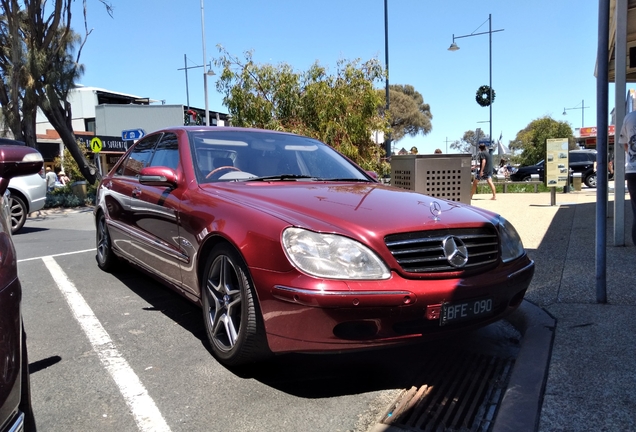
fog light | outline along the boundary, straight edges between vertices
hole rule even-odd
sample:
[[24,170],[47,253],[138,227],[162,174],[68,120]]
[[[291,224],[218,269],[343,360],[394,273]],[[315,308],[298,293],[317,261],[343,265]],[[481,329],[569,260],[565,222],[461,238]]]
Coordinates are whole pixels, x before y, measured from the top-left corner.
[[341,323],[335,326],[333,332],[335,336],[341,339],[352,340],[366,340],[374,338],[377,334],[379,330],[378,326],[375,321],[354,321],[352,322]]

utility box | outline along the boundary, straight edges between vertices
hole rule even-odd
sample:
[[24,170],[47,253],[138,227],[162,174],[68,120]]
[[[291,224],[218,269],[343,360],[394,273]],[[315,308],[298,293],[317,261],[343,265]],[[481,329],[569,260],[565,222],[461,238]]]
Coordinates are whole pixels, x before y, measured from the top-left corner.
[[391,157],[391,185],[421,193],[438,198],[470,204],[471,200],[470,194],[472,185],[471,172],[471,154],[436,154],[416,155],[410,154],[408,155],[395,155]]

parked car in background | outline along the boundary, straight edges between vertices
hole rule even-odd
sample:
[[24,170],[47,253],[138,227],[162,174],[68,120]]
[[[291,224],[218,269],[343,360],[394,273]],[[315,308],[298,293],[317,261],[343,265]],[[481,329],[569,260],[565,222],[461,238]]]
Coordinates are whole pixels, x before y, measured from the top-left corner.
[[521,303],[535,270],[514,227],[500,215],[457,202],[444,200],[384,185],[329,146],[312,138],[274,131],[224,127],[175,127],[154,132],[137,141],[102,180],[98,188],[95,209],[97,265],[106,271],[116,268],[119,257],[135,265],[202,307],[204,324],[213,354],[222,364],[233,365],[257,361],[273,353],[339,351],[370,348],[439,338],[489,324],[514,311]]
[[24,225],[29,214],[39,210],[44,207],[46,200],[46,181],[38,173],[28,176],[13,178],[9,184],[10,199],[9,201],[12,233],[18,232]]
[[[593,149],[583,149],[579,150],[569,150],[569,168],[572,173],[581,173],[582,181],[590,188],[596,187],[597,181],[594,169],[594,162],[596,161],[597,151]],[[510,176],[511,181],[530,181],[533,174],[537,174],[540,181],[544,181],[545,175],[545,162],[542,160],[536,164],[531,166],[522,166],[517,168]]]
[[0,314],[0,432],[19,431],[35,431],[35,422],[31,405],[26,339],[21,316],[21,286],[18,278],[17,261],[7,214],[9,207],[5,193],[10,180],[22,175],[37,173],[43,165],[42,156],[32,147],[0,144]]
[[[10,193],[9,203],[11,222],[11,229],[12,233],[18,232],[24,225],[29,214],[43,208],[46,201],[46,182],[40,174],[35,173],[31,175],[18,177],[14,178],[10,181],[8,189]],[[10,145],[25,146],[24,142],[4,138],[0,138],[0,145]]]
[[524,181],[528,182],[532,180],[532,175],[537,175],[537,180],[544,181],[544,170],[545,172],[544,159],[534,165],[526,166],[520,166],[513,170],[510,175],[510,181]]
[[586,186],[594,189],[597,185],[597,177],[595,169],[594,171],[594,166],[597,156],[597,151],[592,149],[582,149],[580,150],[571,150],[569,153],[569,167],[573,173],[581,173],[581,177]]

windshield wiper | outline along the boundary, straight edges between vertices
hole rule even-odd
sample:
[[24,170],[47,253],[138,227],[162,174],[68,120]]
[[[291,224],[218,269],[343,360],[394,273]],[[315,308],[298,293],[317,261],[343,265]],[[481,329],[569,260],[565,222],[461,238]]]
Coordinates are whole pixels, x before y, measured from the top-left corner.
[[324,181],[345,182],[369,182],[369,180],[368,179],[354,178],[322,178],[318,180]]
[[249,178],[245,181],[259,181],[280,180],[286,180],[309,179],[317,179],[313,176],[306,175],[288,174],[283,174],[279,175],[275,175],[258,177]]

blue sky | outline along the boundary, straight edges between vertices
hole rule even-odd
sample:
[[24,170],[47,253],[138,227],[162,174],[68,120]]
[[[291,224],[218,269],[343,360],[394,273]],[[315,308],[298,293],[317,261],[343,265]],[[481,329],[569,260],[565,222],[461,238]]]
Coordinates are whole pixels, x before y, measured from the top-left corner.
[[[594,74],[597,46],[598,0],[536,0],[529,2],[502,0],[388,0],[390,84],[412,84],[431,106],[433,130],[427,136],[407,137],[396,143],[397,148],[416,146],[420,153],[432,153],[437,147],[446,152],[447,143],[460,139],[465,131],[480,128],[488,133],[489,108],[479,107],[475,100],[475,90],[489,82],[489,34],[457,39],[460,51],[447,51],[453,37],[488,31],[488,15],[492,13],[492,30],[502,30],[492,34],[492,83],[496,93],[492,122],[493,136],[506,144],[531,121],[546,115],[569,122],[573,129],[581,126],[583,113],[585,126],[596,126],[596,81]],[[206,2],[204,8],[206,63],[219,56],[216,44],[221,44],[234,56],[253,49],[255,62],[275,64],[286,63],[299,71],[307,70],[315,60],[334,72],[339,59],[379,59],[384,66],[384,0],[233,0],[226,2]],[[80,59],[87,69],[78,83],[186,106],[186,84],[184,70],[184,54],[188,59],[188,66],[203,65],[201,0],[114,0],[114,17],[110,18],[98,0],[88,0],[88,28],[92,30]],[[202,68],[188,70],[189,105],[204,108]],[[226,112],[212,76],[208,83],[209,110]],[[81,1],[75,1],[73,21],[76,32],[84,34]],[[378,88],[384,88],[384,82],[377,82]]]

